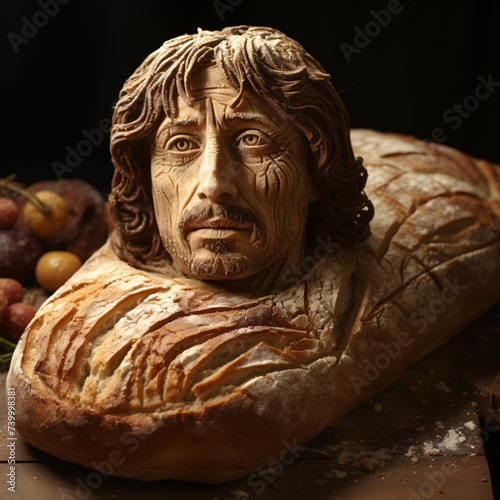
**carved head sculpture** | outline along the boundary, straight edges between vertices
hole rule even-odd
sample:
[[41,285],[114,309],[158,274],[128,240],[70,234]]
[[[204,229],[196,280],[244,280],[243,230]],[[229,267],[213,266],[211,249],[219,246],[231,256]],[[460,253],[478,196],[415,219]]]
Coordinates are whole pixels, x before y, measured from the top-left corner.
[[348,115],[329,77],[318,63],[297,43],[274,29],[241,26],[180,36],[166,42],[145,60],[124,85],[114,112],[111,136],[111,154],[115,169],[110,204],[115,225],[112,244],[119,257],[137,267],[162,272],[171,262],[185,274],[212,280],[238,280],[274,267],[280,269],[301,259],[319,236],[343,244],[358,242],[368,237],[373,208],[363,191],[367,175],[360,158],[355,158],[350,141]]

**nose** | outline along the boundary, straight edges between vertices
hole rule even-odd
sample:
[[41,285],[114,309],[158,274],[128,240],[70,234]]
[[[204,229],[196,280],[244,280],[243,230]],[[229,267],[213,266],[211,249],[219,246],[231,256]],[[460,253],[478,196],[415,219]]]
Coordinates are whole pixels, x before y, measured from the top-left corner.
[[200,200],[209,200],[213,203],[215,203],[236,198],[237,194],[237,188],[235,182],[234,170],[235,161],[231,159],[230,154],[222,148],[220,144],[216,141],[211,141],[206,147],[201,159],[200,167],[198,172],[199,180],[197,191],[197,195]]

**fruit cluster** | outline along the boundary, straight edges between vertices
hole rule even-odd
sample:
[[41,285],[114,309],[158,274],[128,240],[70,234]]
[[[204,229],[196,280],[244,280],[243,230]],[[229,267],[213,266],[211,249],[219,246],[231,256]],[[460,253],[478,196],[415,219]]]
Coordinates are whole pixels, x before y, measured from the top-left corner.
[[105,201],[101,194],[90,185],[81,180],[43,181],[25,188],[10,178],[0,180],[0,372],[8,367],[14,349],[26,327],[43,301],[67,281],[81,266],[86,259],[106,241],[108,229],[105,214]]
[[24,295],[24,289],[19,281],[9,278],[0,278],[0,344],[2,347],[2,352],[0,355],[0,369],[3,370],[8,367],[12,354],[12,352],[29,322],[31,321],[35,314],[36,310],[34,306],[28,303],[22,302]]

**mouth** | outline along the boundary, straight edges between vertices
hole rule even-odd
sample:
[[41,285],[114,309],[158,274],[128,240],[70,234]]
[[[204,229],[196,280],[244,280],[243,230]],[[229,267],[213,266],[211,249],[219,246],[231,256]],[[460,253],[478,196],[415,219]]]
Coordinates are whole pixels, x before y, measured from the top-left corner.
[[247,231],[253,229],[253,225],[248,223],[244,223],[228,219],[218,218],[209,218],[207,219],[200,219],[188,222],[185,227],[186,234],[192,232],[205,230],[228,231]]

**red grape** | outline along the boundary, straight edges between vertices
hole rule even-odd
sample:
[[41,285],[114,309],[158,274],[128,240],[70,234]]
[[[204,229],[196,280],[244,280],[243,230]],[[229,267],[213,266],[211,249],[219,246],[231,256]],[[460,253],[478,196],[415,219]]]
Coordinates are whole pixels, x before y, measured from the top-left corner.
[[22,284],[26,284],[34,279],[34,275],[36,264],[43,251],[43,245],[36,237],[25,230],[21,229],[11,229],[7,230],[0,230],[0,276],[16,279]]
[[24,289],[21,283],[15,279],[9,278],[0,278],[0,291],[3,291],[7,298],[9,304],[21,302],[24,294]]
[[7,308],[1,327],[3,336],[12,342],[17,343],[28,324],[34,316],[36,311],[32,306],[27,304],[18,302],[19,303],[10,304]]
[[9,198],[4,197],[0,197],[0,229],[11,229],[17,221],[19,214],[19,209],[15,202]]
[[0,324],[2,323],[9,304],[7,297],[4,292],[0,289]]

